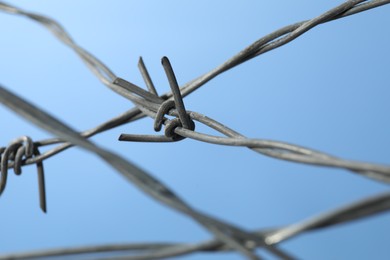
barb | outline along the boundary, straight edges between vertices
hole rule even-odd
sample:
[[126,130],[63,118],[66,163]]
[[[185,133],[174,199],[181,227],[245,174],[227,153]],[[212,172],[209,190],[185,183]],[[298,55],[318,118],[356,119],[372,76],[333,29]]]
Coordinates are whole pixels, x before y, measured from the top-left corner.
[[183,128],[188,129],[192,129],[194,128],[193,121],[191,124],[191,120],[187,114],[184,104],[180,91],[176,78],[169,60],[167,57],[163,57],[162,60],[162,64],[165,70],[173,95],[175,103],[175,106],[178,112],[178,115],[183,126]]
[[[185,108],[183,100],[176,78],[169,60],[167,57],[162,57],[162,64],[165,70],[173,95],[174,100],[167,100],[162,103],[155,114],[154,129],[157,132],[161,130],[163,123],[165,126],[165,136],[144,135],[120,134],[119,141],[153,142],[173,142],[185,139],[184,137],[175,133],[175,130],[178,126],[194,132],[195,127],[195,123],[189,116]],[[147,85],[148,85],[151,92],[157,93],[152,85],[150,76],[141,58],[141,72],[144,76]],[[172,114],[176,108],[179,117],[171,120],[164,117],[167,113],[168,115],[172,109]],[[158,95],[154,98],[157,99]]]
[[153,83],[149,74],[142,58],[140,56],[138,66],[141,74],[149,91],[150,92],[156,96],[158,96],[157,90],[156,89]]
[[[27,136],[23,136],[14,140],[10,143],[8,147],[0,147],[0,170],[1,174],[0,185],[0,195],[4,192],[7,182],[8,170],[10,162],[13,164],[14,172],[17,175],[21,175],[22,171],[22,165],[23,161],[34,156],[38,156],[40,154],[38,148],[34,144],[31,138]],[[43,162],[36,162],[37,168],[38,180],[40,207],[45,214],[47,210],[46,203],[46,197],[44,175]]]

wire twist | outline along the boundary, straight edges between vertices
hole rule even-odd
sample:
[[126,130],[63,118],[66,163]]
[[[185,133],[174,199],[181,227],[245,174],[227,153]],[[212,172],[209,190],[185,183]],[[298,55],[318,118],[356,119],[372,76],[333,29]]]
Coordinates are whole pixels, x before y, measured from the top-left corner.
[[[0,195],[3,193],[6,187],[8,174],[8,169],[13,166],[14,173],[17,175],[21,175],[22,171],[22,166],[27,159],[40,155],[39,150],[30,137],[26,136],[22,136],[15,139],[6,147],[0,147],[0,170],[1,174],[0,183]],[[46,201],[45,185],[44,176],[44,170],[42,162],[37,162],[38,185],[39,189],[40,206],[43,212],[47,212]]]

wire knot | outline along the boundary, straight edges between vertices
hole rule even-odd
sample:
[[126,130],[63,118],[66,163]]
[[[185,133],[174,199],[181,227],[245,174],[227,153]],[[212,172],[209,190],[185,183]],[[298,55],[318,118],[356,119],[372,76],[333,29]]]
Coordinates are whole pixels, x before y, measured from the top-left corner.
[[[13,170],[16,175],[21,175],[22,171],[22,166],[25,161],[30,158],[41,154],[30,137],[26,136],[22,136],[14,140],[6,147],[0,147],[0,170],[1,174],[0,181],[0,196],[5,189],[7,182],[9,164],[13,164]],[[44,177],[43,162],[37,162],[38,178],[39,184],[39,188],[40,204],[43,211],[46,212],[46,201],[44,181]]]
[[169,100],[163,102],[156,113],[156,117],[154,123],[154,130],[158,132],[161,130],[163,124],[165,124],[165,129],[164,133],[166,137],[172,138],[173,141],[178,141],[186,138],[175,133],[175,129],[178,127],[182,127],[191,131],[195,130],[195,125],[194,121],[190,118],[189,113],[185,110],[185,119],[186,123],[184,125],[180,118],[168,119],[163,116],[168,115],[170,110],[176,108],[175,101]]

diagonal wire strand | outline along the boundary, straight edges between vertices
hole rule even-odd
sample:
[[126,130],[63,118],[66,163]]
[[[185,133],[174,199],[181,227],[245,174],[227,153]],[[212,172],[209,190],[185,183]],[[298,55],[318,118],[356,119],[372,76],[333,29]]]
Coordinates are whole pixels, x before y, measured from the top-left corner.
[[[172,191],[156,179],[138,167],[119,156],[94,144],[81,136],[75,131],[57,119],[17,96],[0,86],[0,102],[7,107],[27,120],[62,139],[79,146],[84,149],[97,155],[120,173],[128,180],[134,184],[144,192],[158,201],[191,217],[221,240],[250,259],[261,259],[234,238],[235,233],[246,236],[246,232],[205,215],[191,208]],[[257,240],[263,240],[260,236]]]
[[[173,243],[153,243],[131,244],[120,244],[106,245],[88,246],[72,248],[63,248],[39,251],[20,253],[0,256],[0,260],[7,259],[13,259],[17,260],[26,259],[58,256],[75,255],[93,253],[102,253],[122,251],[136,251],[138,254],[134,256],[126,256],[126,259],[160,259],[166,257],[174,257],[191,253],[200,252],[218,252],[232,249],[227,247],[217,240],[210,240],[193,244]],[[260,230],[255,232],[265,236],[265,240],[269,243],[279,243],[287,239],[298,235],[302,233],[364,218],[378,214],[390,209],[390,193],[385,193],[376,195],[345,206],[330,212],[323,213],[294,224],[272,230]],[[117,259],[111,256],[110,259]]]

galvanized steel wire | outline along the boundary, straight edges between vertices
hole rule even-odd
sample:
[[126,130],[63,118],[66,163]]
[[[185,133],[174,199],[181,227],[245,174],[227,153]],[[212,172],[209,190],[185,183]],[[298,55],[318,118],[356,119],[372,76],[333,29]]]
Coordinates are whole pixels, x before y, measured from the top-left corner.
[[[278,159],[307,164],[339,168],[385,183],[390,183],[390,166],[347,160],[312,149],[280,141],[248,138],[213,119],[199,113],[186,110],[183,98],[225,71],[267,52],[287,44],[319,24],[342,18],[390,3],[390,0],[350,0],[310,20],[299,22],[282,28],[259,39],[219,66],[205,74],[179,87],[172,66],[167,58],[163,56],[162,63],[172,91],[161,95],[157,93],[143,60],[139,59],[139,68],[148,91],[115,75],[105,64],[75,42],[59,23],[48,17],[29,12],[0,1],[0,10],[12,14],[22,15],[43,25],[67,46],[74,50],[101,82],[115,92],[133,103],[135,107],[96,127],[79,133],[59,120],[24,100],[0,85],[0,102],[26,119],[53,134],[55,138],[32,142],[31,137],[21,137],[11,142],[8,147],[0,147],[1,163],[0,195],[6,187],[8,170],[13,167],[16,174],[20,174],[22,165],[37,164],[38,170],[41,204],[42,209],[46,212],[43,169],[43,161],[75,145],[83,148],[95,154],[110,165],[141,190],[163,204],[185,214],[206,228],[215,236],[214,240],[193,244],[154,244],[108,245],[92,247],[62,249],[1,256],[0,259],[25,259],[48,256],[121,251],[125,252],[117,259],[152,259],[176,256],[201,251],[235,250],[250,259],[261,259],[253,250],[261,246],[281,259],[293,259],[293,257],[278,248],[278,243],[304,232],[350,221],[382,212],[390,209],[390,193],[379,195],[286,227],[249,232],[211,217],[193,208],[180,198],[167,186],[148,173],[116,154],[96,145],[87,139],[97,134],[148,116],[154,119],[154,129],[159,132],[164,124],[165,128],[165,135],[122,134],[118,140],[137,142],[175,142],[186,138],[221,145],[246,147],[258,153]],[[195,130],[197,124],[203,124],[226,137],[201,133]],[[54,148],[39,154],[38,148],[53,144],[59,144]],[[137,250],[137,255],[130,254],[132,250]],[[173,119],[164,116],[169,114]]]

